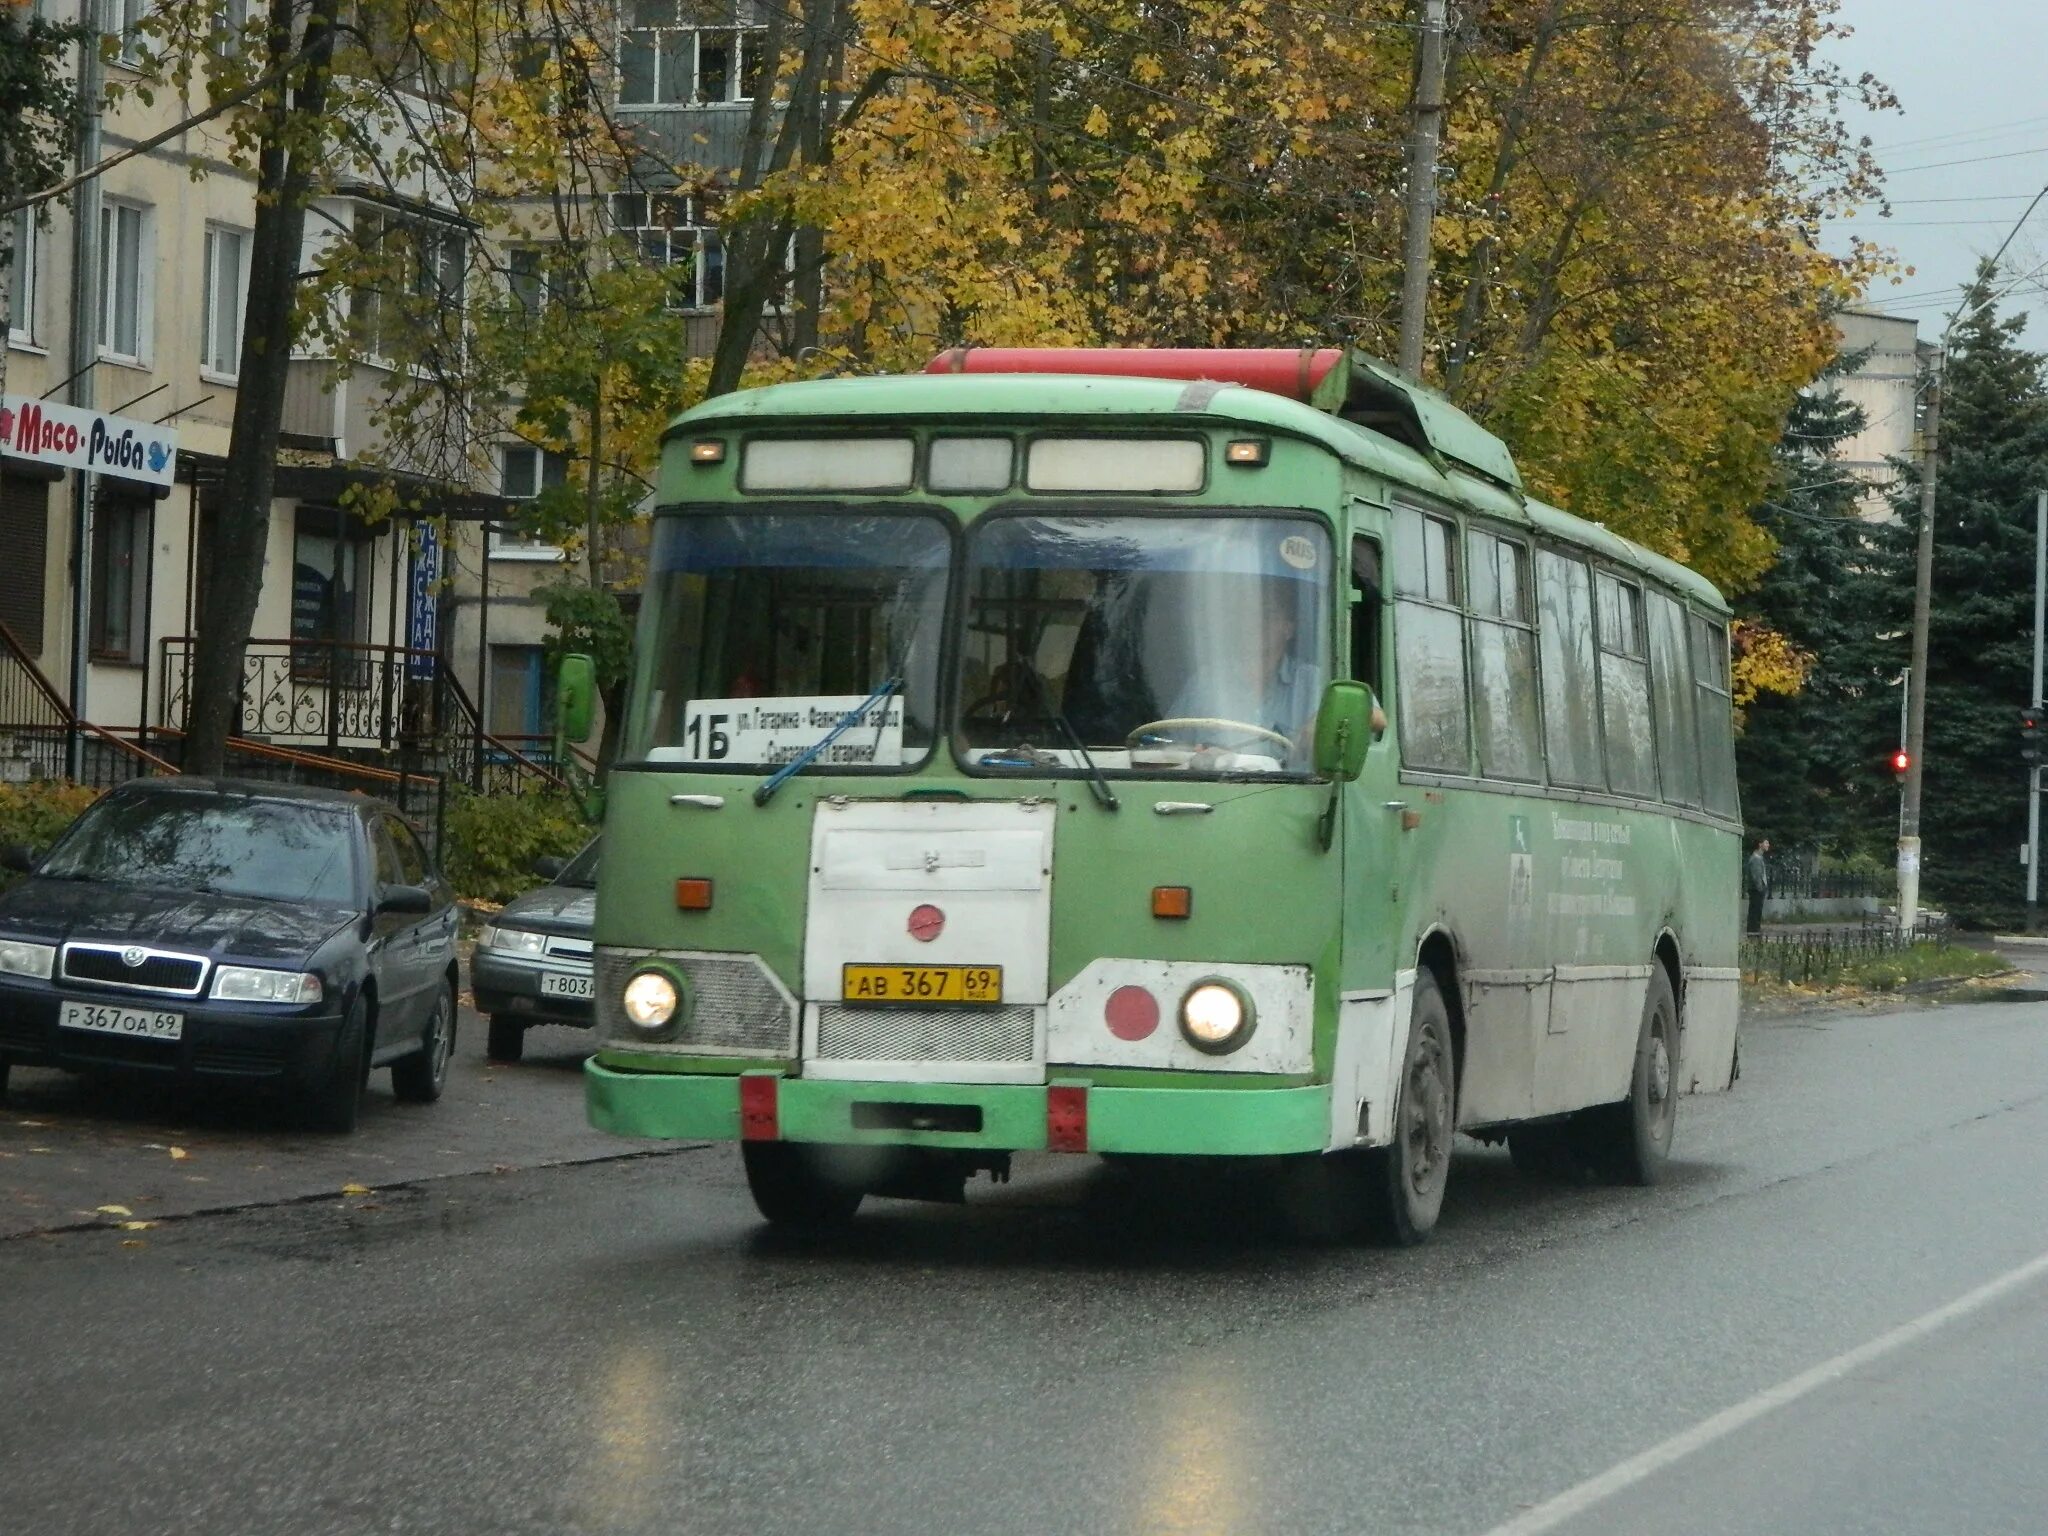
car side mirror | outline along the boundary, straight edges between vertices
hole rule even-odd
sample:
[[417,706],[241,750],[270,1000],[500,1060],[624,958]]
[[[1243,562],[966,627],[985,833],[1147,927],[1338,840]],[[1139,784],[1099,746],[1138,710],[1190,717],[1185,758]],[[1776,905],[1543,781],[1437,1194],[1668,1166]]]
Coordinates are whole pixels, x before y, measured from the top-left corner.
[[544,880],[551,882],[557,880],[566,869],[569,861],[559,856],[544,856],[535,860],[532,868],[535,875]]
[[567,742],[580,744],[588,742],[593,731],[596,690],[595,662],[588,654],[572,653],[563,656],[558,665],[556,689],[556,708],[559,733]]
[[0,847],[0,869],[22,873],[33,873],[39,862],[39,851],[23,843]]
[[1383,727],[1383,718],[1369,686],[1356,680],[1337,680],[1328,684],[1316,719],[1314,765],[1318,775],[1342,782],[1354,781],[1363,770],[1369,745]]
[[434,910],[432,894],[423,887],[411,885],[391,885],[383,887],[378,896],[375,906],[377,915],[428,915]]

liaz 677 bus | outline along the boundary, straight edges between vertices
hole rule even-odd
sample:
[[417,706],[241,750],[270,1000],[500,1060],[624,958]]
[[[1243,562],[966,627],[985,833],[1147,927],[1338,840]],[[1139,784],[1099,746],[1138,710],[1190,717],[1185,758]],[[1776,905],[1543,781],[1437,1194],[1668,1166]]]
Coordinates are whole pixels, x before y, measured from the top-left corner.
[[[591,1122],[618,1135],[737,1140],[758,1208],[773,1223],[843,1221],[869,1193],[947,1198],[1021,1151],[1267,1160],[1320,1218],[1414,1242],[1437,1222],[1456,1133],[1508,1143],[1517,1164],[1652,1183],[1667,1161],[1680,1096],[1729,1086],[1736,1046],[1738,837],[1726,604],[1689,570],[1527,496],[1508,449],[1445,402],[1358,355],[1328,351],[956,351],[921,375],[796,383],[721,397],[679,417],[667,434],[622,755],[609,783],[594,970],[601,1044],[586,1073]],[[582,672],[564,673],[564,716],[581,713]]]

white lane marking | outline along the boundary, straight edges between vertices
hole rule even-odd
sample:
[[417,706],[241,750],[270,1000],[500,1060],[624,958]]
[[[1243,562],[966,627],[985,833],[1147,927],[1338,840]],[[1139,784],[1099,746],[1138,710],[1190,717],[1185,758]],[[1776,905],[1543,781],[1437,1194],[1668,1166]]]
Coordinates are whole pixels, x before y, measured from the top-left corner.
[[1534,1536],[1553,1531],[1603,1501],[1767,1415],[1933,1333],[2048,1274],[2048,1252],[1942,1306],[1724,1410],[1491,1529],[1485,1536]]

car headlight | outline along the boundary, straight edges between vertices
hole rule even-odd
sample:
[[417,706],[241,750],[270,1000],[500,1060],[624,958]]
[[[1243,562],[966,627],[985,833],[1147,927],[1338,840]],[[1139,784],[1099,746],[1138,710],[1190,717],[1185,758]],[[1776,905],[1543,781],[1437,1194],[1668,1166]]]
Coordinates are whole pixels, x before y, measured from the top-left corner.
[[324,989],[318,977],[308,973],[227,965],[216,968],[210,994],[213,1000],[291,1005],[303,1005],[321,1001]]
[[622,1006],[628,1020],[636,1027],[651,1032],[665,1028],[675,1017],[680,1004],[680,992],[674,980],[662,971],[644,970],[633,975],[626,984],[622,996]]
[[1233,984],[1218,979],[1197,983],[1185,996],[1180,1006],[1180,1024],[1183,1035],[1194,1048],[1210,1054],[1226,1054],[1239,1048],[1250,1038],[1255,1024],[1254,1011],[1248,997]]
[[8,939],[0,939],[0,973],[16,975],[47,980],[53,975],[55,947]]
[[486,925],[480,935],[480,946],[498,953],[541,957],[545,952],[546,937],[539,932]]

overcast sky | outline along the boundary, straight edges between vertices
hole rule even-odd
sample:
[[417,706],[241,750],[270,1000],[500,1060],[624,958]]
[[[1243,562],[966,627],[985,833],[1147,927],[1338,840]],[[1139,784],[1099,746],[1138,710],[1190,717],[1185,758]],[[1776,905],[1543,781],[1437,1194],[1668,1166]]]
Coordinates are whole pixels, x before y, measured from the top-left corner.
[[[1928,340],[1939,333],[1979,255],[1991,254],[2048,179],[2048,0],[1842,0],[1838,19],[1856,33],[1830,50],[1835,61],[1855,74],[1867,70],[1893,87],[1903,111],[1858,117],[1888,175],[1892,217],[1864,216],[1834,225],[1833,240],[1844,244],[1850,229],[1889,247],[1914,271],[1871,290],[1877,308],[1918,318]],[[2012,279],[2024,279],[2007,306],[2031,310],[2026,342],[2048,351],[2048,270],[2034,272],[2048,263],[2048,200],[2043,200],[2011,247],[2005,266]]]

